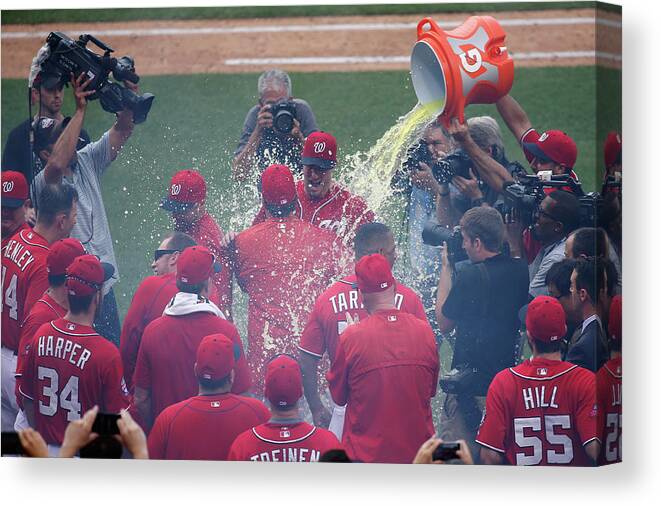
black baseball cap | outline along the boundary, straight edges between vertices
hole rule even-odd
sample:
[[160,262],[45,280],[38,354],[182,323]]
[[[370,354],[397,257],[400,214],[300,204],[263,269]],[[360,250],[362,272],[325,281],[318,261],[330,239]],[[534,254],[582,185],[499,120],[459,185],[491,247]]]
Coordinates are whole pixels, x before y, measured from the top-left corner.
[[46,148],[50,145],[55,143],[72,118],[66,117],[61,121],[52,118],[44,117],[40,117],[33,123],[34,135],[34,144],[33,146],[35,153],[39,153],[41,150]]
[[43,87],[49,89],[60,88],[64,86],[65,82],[63,79],[61,74],[50,72],[40,72],[37,76],[33,84],[34,88]]

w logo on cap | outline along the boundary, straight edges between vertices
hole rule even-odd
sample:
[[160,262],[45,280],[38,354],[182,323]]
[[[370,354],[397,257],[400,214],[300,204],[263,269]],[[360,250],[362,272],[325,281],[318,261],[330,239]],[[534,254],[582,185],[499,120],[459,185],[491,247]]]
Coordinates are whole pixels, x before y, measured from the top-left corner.
[[315,142],[314,145],[314,152],[318,154],[323,152],[326,148],[326,143],[324,142]]
[[181,190],[181,184],[173,184],[171,187],[171,195],[179,195],[179,194]]
[[542,142],[544,141],[549,137],[548,133],[545,132],[539,137],[538,142]]
[[2,185],[2,191],[8,193],[12,191],[14,187],[14,182],[12,181],[4,181]]

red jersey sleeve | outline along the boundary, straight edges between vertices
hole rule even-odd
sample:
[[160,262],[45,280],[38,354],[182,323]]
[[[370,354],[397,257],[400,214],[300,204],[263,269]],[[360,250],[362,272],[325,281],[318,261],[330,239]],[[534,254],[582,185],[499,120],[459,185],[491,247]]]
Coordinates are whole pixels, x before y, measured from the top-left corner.
[[574,386],[577,393],[575,410],[577,431],[580,437],[581,443],[584,445],[595,439],[600,440],[601,432],[598,428],[598,408],[596,394],[596,387],[595,374],[588,370],[581,370],[581,377],[576,379]]
[[34,305],[42,296],[49,287],[47,269],[45,263],[35,266],[30,275],[27,281],[27,290],[23,307],[23,315],[27,316]]
[[34,401],[35,394],[33,390],[35,374],[34,367],[34,355],[35,357],[34,347],[31,347],[26,350],[24,357],[22,374],[20,382],[18,386],[19,392],[22,396]]
[[420,298],[415,292],[411,291],[412,302],[410,302],[411,306],[409,312],[414,316],[424,321],[428,321],[426,313],[424,307]]
[[151,370],[149,346],[150,346],[147,334],[149,330],[150,326],[148,325],[145,331],[138,353],[133,379],[133,386],[141,388],[145,390],[151,390]]
[[506,438],[508,427],[508,423],[506,417],[506,410],[503,386],[504,374],[510,374],[507,369],[498,374],[494,379],[488,389],[484,414],[476,438],[476,442],[490,449],[503,454],[506,452]]
[[150,432],[149,433],[147,440],[148,451],[150,460],[165,459],[167,444],[167,435],[169,420],[167,408],[158,415]]
[[327,375],[327,379],[329,384],[329,388],[333,399],[336,404],[341,406],[347,403],[349,393],[348,362],[344,344],[344,339],[341,338],[338,344],[334,361],[331,365],[330,370]]
[[252,431],[249,429],[236,437],[229,450],[227,460],[230,461],[242,461],[246,460],[245,454],[247,453],[245,449],[246,443],[252,435]]
[[323,325],[321,320],[322,316],[322,309],[323,305],[322,301],[318,298],[309,317],[300,340],[298,349],[316,358],[321,359],[326,349],[326,341],[323,329]]
[[146,285],[146,283],[142,283],[135,292],[123,324],[120,339],[120,352],[125,376],[130,390],[133,390],[133,375],[135,370],[139,347],[142,336],[145,329],[144,315],[146,310],[145,304],[151,301],[152,294]]
[[122,361],[118,351],[114,348],[109,354],[105,370],[105,377],[103,381],[104,395],[104,404],[103,408],[105,412],[114,413],[118,413],[129,406],[129,395],[123,375]]

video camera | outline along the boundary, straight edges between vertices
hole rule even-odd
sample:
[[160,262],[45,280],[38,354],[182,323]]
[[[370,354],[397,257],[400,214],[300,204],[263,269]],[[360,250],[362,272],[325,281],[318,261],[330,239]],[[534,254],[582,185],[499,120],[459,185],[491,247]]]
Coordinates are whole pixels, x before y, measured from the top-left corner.
[[[127,108],[133,111],[135,124],[145,122],[155,96],[151,93],[137,94],[118,83],[110,81],[108,78],[111,72],[115,80],[120,81],[127,80],[134,83],[138,83],[140,78],[135,72],[134,61],[129,55],[117,59],[109,55],[115,51],[110,47],[91,35],[87,34],[82,34],[76,42],[60,32],[51,32],[46,39],[50,52],[46,60],[42,62],[40,71],[46,75],[59,77],[62,84],[68,84],[71,72],[76,78],[83,72],[90,81],[87,89],[96,91],[88,98],[92,100],[99,99],[103,109],[108,112],[117,113]],[[105,52],[101,57],[86,47],[90,41]]]
[[552,175],[550,171],[543,171],[533,175],[527,174],[519,174],[516,182],[509,181],[503,184],[503,192],[504,202],[495,206],[501,213],[503,217],[515,210],[518,214],[518,218],[525,227],[534,223],[536,213],[542,200],[547,196],[546,189],[551,188],[568,190],[575,194],[579,199],[585,195],[580,184],[568,175]]
[[294,126],[294,121],[296,113],[296,105],[293,101],[287,100],[282,100],[270,106],[270,111],[273,117],[273,129],[282,134],[290,134]]
[[435,178],[440,184],[449,184],[454,176],[460,176],[467,179],[471,177],[469,172],[472,165],[472,161],[468,155],[462,150],[457,150],[440,160],[433,159],[432,155],[428,148],[427,142],[421,140],[408,150],[406,161],[404,163],[404,167],[411,173],[416,170],[420,170],[419,163],[422,162],[426,164],[430,167]]

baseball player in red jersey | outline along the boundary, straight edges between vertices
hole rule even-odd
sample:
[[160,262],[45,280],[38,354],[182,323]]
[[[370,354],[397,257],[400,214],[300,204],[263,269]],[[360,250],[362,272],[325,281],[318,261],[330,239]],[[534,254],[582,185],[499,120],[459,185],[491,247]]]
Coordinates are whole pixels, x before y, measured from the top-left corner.
[[328,231],[320,229],[293,215],[297,200],[293,177],[290,170],[285,165],[271,165],[262,173],[262,195],[269,218],[265,221],[249,228],[236,236],[234,260],[235,273],[240,286],[249,295],[248,318],[248,359],[254,382],[254,392],[259,395],[263,392],[264,366],[267,360],[275,354],[282,353],[294,354],[309,313],[317,297],[340,273],[341,265],[346,259],[346,254],[336,243],[336,236]]
[[260,400],[231,394],[232,382],[235,376],[234,370],[239,351],[234,341],[223,334],[212,334],[202,339],[196,352],[195,363],[192,373],[199,383],[199,394],[167,407],[159,414],[149,435],[148,442],[150,459],[219,460],[226,460],[232,443],[238,435],[249,428],[264,422],[269,418],[269,410]]
[[2,283],[0,291],[0,299],[2,310],[2,429],[11,432],[18,412],[15,393],[15,376],[21,325],[32,307],[48,288],[48,277],[46,261],[50,245],[60,239],[68,237],[76,221],[77,205],[77,194],[74,188],[67,185],[47,185],[42,192],[43,199],[34,229],[24,229],[12,237],[2,251]]
[[191,236],[198,245],[208,248],[222,267],[220,271],[213,274],[213,282],[218,293],[219,307],[224,313],[231,320],[232,296],[232,273],[227,249],[221,246],[222,231],[212,216],[205,209],[206,193],[206,183],[204,177],[196,170],[182,170],[173,175],[169,188],[168,195],[161,200],[161,207],[171,213],[175,231],[183,232]]
[[622,295],[616,295],[612,300],[609,312],[608,333],[611,358],[596,372],[597,400],[600,420],[598,426],[602,433],[603,444],[600,459],[600,464],[608,464],[622,461],[622,324]]
[[20,389],[28,422],[41,434],[49,445],[52,454],[61,445],[68,422],[80,419],[82,414],[96,405],[105,413],[117,413],[129,405],[129,395],[124,381],[120,355],[116,346],[97,333],[92,326],[97,309],[102,299],[102,284],[113,276],[114,269],[111,264],[101,263],[94,255],[83,255],[74,259],[67,270],[66,285],[68,290],[69,310],[64,317],[42,325],[37,331],[25,359]]
[[49,288],[38,301],[34,304],[22,325],[18,351],[16,374],[16,399],[20,409],[15,425],[15,429],[19,430],[27,427],[27,420],[22,409],[22,397],[19,392],[24,360],[29,350],[36,331],[44,324],[64,317],[68,311],[68,290],[65,284],[66,270],[74,259],[87,253],[80,242],[72,237],[56,241],[50,248],[47,258],[47,267]]
[[[344,414],[344,406],[333,406],[333,420],[320,399],[318,385],[318,376],[319,362],[327,351],[331,364],[334,359],[339,336],[349,323],[365,319],[369,315],[363,305],[361,296],[356,285],[356,276],[352,274],[343,278],[335,283],[319,296],[309,317],[298,347],[301,352],[300,358],[305,394],[315,425],[330,427],[337,437],[341,439]],[[359,227],[355,235],[354,248],[356,262],[369,254],[379,253],[385,257],[392,268],[396,260],[395,242],[392,232],[386,225],[379,223],[366,223]],[[395,289],[395,307],[426,321],[426,315],[420,298],[413,290],[397,282]]]
[[334,361],[328,374],[329,387],[334,401],[339,405],[347,404],[342,443],[351,460],[386,463],[411,463],[420,447],[434,432],[430,399],[435,396],[439,370],[439,358],[434,334],[428,322],[397,309],[395,305],[395,282],[387,258],[377,253],[361,258],[355,268],[358,287],[362,295],[363,303],[369,314],[367,318],[347,328],[340,336]]
[[2,171],[1,179],[2,185],[1,228],[1,247],[3,249],[11,237],[22,230],[30,227],[27,222],[27,214],[31,204],[29,197],[28,184],[26,178],[22,173],[15,171]]
[[[154,260],[151,266],[155,275],[145,278],[140,284],[135,292],[123,323],[120,341],[120,350],[129,391],[133,392],[133,376],[139,348],[143,333],[148,324],[161,316],[167,305],[179,290],[176,285],[176,267],[180,254],[185,249],[197,244],[191,236],[182,232],[173,232],[163,239],[159,247],[154,253]],[[212,292],[208,297],[215,305],[219,304],[215,285],[210,285]]]
[[237,360],[232,388],[233,393],[241,393],[250,389],[251,381],[240,337],[235,326],[225,319],[219,308],[206,298],[214,270],[221,268],[211,252],[203,246],[194,246],[185,249],[180,255],[177,265],[176,281],[179,292],[173,297],[161,316],[150,323],[143,332],[134,374],[134,395],[136,408],[144,428],[149,429],[156,417],[164,408],[194,395],[198,390],[197,380],[193,372],[197,349],[204,336],[221,332],[233,341],[237,350]]
[[[361,224],[374,221],[375,217],[373,212],[369,210],[366,203],[361,197],[354,195],[334,181],[332,176],[337,160],[337,146],[336,139],[330,133],[322,132],[313,132],[307,138],[304,145],[302,157],[303,169],[303,180],[296,183],[296,191],[298,198],[298,202],[295,213],[299,218],[321,228],[330,230],[339,236],[345,245],[351,242],[356,230]],[[267,216],[266,211],[263,207],[253,221],[253,225],[264,221]]]
[[566,332],[565,313],[557,299],[547,296],[538,296],[527,306],[526,325],[529,344],[532,350],[532,357],[519,365],[502,371],[496,375],[488,390],[484,415],[476,440],[482,446],[480,454],[482,463],[521,465],[558,465],[585,466],[596,462],[600,449],[594,373],[560,359],[560,349],[562,338]]
[[269,362],[266,367],[265,390],[264,395],[270,404],[272,416],[268,422],[250,429],[238,436],[232,445],[227,460],[246,461],[299,462],[317,462],[322,454],[329,450],[342,448],[339,441],[330,431],[305,423],[300,414],[298,403],[303,394],[303,388],[300,368],[295,359],[286,355],[279,355]]

